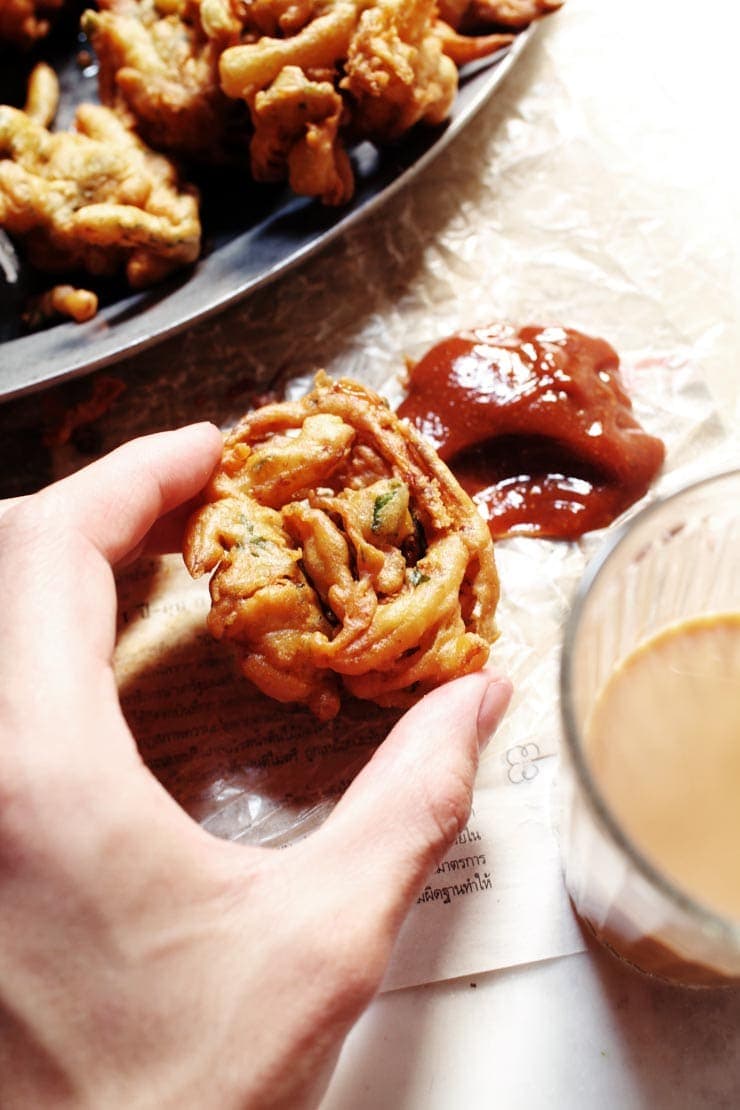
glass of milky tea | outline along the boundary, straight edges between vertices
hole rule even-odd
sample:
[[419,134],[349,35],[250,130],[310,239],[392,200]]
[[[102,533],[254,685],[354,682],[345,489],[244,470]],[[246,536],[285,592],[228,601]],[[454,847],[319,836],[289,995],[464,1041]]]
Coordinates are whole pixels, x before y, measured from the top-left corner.
[[628,963],[649,974],[687,985],[717,985],[740,981],[740,470],[705,479],[645,508],[616,531],[584,576],[566,627],[561,674],[561,703],[564,730],[561,835],[566,885],[578,914],[599,940]]

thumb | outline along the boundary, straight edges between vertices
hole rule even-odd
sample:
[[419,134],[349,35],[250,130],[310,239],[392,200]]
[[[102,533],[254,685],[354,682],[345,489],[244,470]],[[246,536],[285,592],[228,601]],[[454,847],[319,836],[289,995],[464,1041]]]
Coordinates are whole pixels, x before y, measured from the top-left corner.
[[479,753],[502,719],[511,696],[511,683],[505,678],[486,669],[456,680],[428,694],[401,719],[344,796],[327,822],[312,839],[320,854],[327,883],[335,879],[352,904],[364,907],[374,904],[391,915],[391,927],[398,928],[425,878],[444,854],[468,820]]

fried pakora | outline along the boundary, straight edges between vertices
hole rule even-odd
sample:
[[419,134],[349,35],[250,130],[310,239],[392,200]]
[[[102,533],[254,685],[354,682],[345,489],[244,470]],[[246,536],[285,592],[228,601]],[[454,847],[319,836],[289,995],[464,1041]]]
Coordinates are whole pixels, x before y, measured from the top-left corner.
[[[517,28],[559,5],[557,0],[357,0],[100,0],[97,11],[85,11],[82,25],[97,55],[101,107],[85,104],[79,107],[73,132],[51,132],[58,99],[58,83],[49,65],[37,65],[31,76],[25,110],[0,106],[0,225],[24,242],[30,264],[49,272],[84,270],[106,276],[122,268],[135,289],[153,283],[199,256],[201,234],[196,190],[183,184],[168,156],[208,166],[250,165],[254,181],[274,183],[287,181],[295,192],[337,207],[351,200],[356,183],[348,146],[362,139],[381,144],[396,140],[417,124],[439,125],[448,117],[458,89],[458,67],[507,46],[514,36],[501,28]],[[39,13],[58,9],[65,0],[0,0],[0,39],[30,42],[47,28]],[[44,294],[27,317],[41,320],[60,313],[82,320],[92,312],[94,293],[63,286]]]
[[[249,106],[255,133],[252,142],[252,171],[257,180],[275,180],[286,176],[295,192],[320,196],[325,204],[342,204],[351,198],[355,184],[345,145],[348,139],[367,138],[380,142],[392,141],[420,121],[438,125],[448,115],[457,91],[457,67],[449,53],[460,53],[462,37],[437,22],[435,0],[337,0],[313,4],[313,17],[289,35],[264,36],[225,48],[218,64],[222,87],[229,96],[242,98]],[[482,51],[479,43],[475,57],[492,48],[489,42]]]
[[77,110],[75,131],[52,132],[24,112],[9,106],[0,106],[0,226],[23,241],[30,262],[40,270],[53,272],[83,270],[95,275],[108,275],[124,267],[129,284],[136,289],[151,284],[196,259],[201,245],[197,194],[192,188],[180,185],[175,168],[168,159],[149,150],[108,108],[86,104]]
[[[325,204],[338,205],[347,202],[354,192],[354,177],[341,133],[348,120],[346,104],[338,88],[341,61],[346,55],[363,6],[362,0],[308,3],[291,11],[290,34],[284,32],[288,11],[267,3],[260,5],[257,24],[251,22],[252,10],[248,7],[239,42],[224,49],[219,62],[220,83],[227,96],[244,100],[249,109],[254,132],[250,149],[252,175],[259,181],[287,180],[296,193],[320,197]],[[274,34],[261,34],[270,7],[276,16]]]
[[0,0],[0,43],[7,43],[16,47],[29,48],[38,40],[46,36],[49,32],[53,18],[63,6],[65,0]]
[[492,542],[485,524],[468,497],[428,443],[407,423],[400,421],[380,397],[355,381],[331,379],[320,371],[311,392],[299,401],[269,404],[248,414],[226,439],[222,459],[205,492],[205,503],[189,521],[184,544],[184,560],[193,577],[212,572],[210,633],[233,643],[242,672],[262,691],[281,701],[306,704],[323,720],[337,715],[342,690],[383,705],[408,705],[437,684],[483,666],[496,635],[495,614],[499,591]]
[[350,199],[354,188],[354,179],[349,157],[339,137],[339,129],[343,112],[342,99],[330,81],[311,80],[298,66],[285,66],[268,90],[256,94],[252,110],[255,129],[250,149],[252,173],[257,181],[280,181],[287,177],[293,191],[300,195],[320,196],[326,204],[339,205]]
[[143,139],[155,149],[200,162],[213,164],[246,161],[248,153],[247,113],[242,106],[222,93],[218,76],[218,60],[223,44],[208,37],[201,27],[198,4],[185,2],[158,6],[151,0],[103,0],[100,11],[85,11],[81,24],[96,52],[99,68],[99,92],[102,103],[114,109],[129,126],[134,126]]
[[[448,116],[458,89],[458,66],[497,51],[512,42],[513,34],[465,34],[463,25],[469,5],[450,4],[450,22],[440,19],[433,0],[110,0],[103,0],[103,12],[85,14],[84,25],[99,56],[101,100],[119,111],[154,147],[208,162],[223,160],[224,151],[249,152],[252,175],[259,182],[288,181],[295,193],[320,197],[324,204],[340,205],[352,198],[355,182],[346,146],[357,139],[392,142],[417,123],[440,124]],[[547,5],[551,0],[529,0],[530,5]]]
[[395,139],[420,121],[438,125],[448,116],[458,88],[457,67],[444,52],[443,40],[436,32],[436,0],[379,0],[376,4],[364,11],[349,47],[341,85],[351,101],[353,129],[362,136],[382,141]]

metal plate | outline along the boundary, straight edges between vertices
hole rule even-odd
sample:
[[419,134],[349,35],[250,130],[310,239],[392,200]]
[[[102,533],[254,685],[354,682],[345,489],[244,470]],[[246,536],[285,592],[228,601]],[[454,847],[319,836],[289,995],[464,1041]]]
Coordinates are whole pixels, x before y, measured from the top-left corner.
[[[20,334],[19,304],[30,280],[22,265],[14,279],[12,251],[6,237],[0,244],[0,322],[0,397],[5,400],[96,369],[143,348],[219,310],[282,275],[391,198],[438,155],[489,98],[532,34],[532,28],[519,34],[512,47],[483,62],[461,71],[460,88],[450,119],[442,128],[416,128],[399,143],[379,149],[366,142],[350,151],[356,175],[356,193],[350,204],[338,210],[274,187],[240,186],[236,196],[234,176],[222,187],[210,180],[203,208],[204,252],[195,266],[150,290],[133,294],[118,284],[102,290],[99,315],[85,325],[63,322],[31,334]],[[68,124],[76,101],[96,99],[95,73],[80,71],[75,60],[59,59],[63,98],[58,123]],[[252,212],[250,227],[244,228],[244,211]]]

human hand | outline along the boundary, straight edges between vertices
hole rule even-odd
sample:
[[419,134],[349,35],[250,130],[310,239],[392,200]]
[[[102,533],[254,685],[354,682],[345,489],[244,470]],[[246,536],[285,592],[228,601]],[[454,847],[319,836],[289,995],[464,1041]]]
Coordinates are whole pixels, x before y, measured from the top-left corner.
[[480,741],[494,730],[508,703],[509,684],[486,671],[466,676],[427,696],[399,722],[318,832],[283,852],[246,847],[214,839],[185,814],[144,766],[120,709],[111,663],[115,632],[116,595],[112,566],[132,557],[203,486],[221,451],[221,436],[212,425],[200,425],[135,441],[42,492],[7,505],[0,518],[0,658],[4,675],[0,692],[0,1105],[6,1110],[35,1107],[154,1108],[296,1108],[317,1105],[346,1033],[378,989],[399,928],[423,881],[467,821]]

